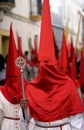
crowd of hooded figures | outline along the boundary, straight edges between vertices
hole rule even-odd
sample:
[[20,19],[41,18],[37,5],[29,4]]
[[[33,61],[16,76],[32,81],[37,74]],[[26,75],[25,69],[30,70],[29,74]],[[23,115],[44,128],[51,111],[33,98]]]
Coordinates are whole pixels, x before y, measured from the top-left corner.
[[[0,57],[0,81],[1,85],[0,90],[0,130],[84,130],[84,91],[83,86],[84,88],[83,76],[80,81],[80,76],[84,75],[83,74],[83,69],[84,67],[78,67],[80,66],[78,65],[83,66],[83,61],[82,63],[78,62],[79,63],[73,62],[77,65],[78,74],[75,75],[73,70],[70,76],[70,68],[63,66],[64,65],[66,59],[62,49],[61,50],[60,55],[64,56],[61,58],[64,62],[60,62],[60,61],[56,56],[55,44],[54,43],[52,27],[51,22],[50,11],[49,0],[44,0],[43,2],[42,15],[41,27],[40,38],[40,42],[38,54],[38,58],[35,57],[34,62],[36,66],[35,70],[34,70],[36,74],[31,76],[30,77],[32,68],[34,69],[33,62],[31,62],[29,67],[29,61],[27,60],[28,56],[28,52],[26,50],[23,56],[27,63],[24,68],[19,68],[15,63],[16,59],[18,58],[20,54],[17,50],[15,41],[12,26],[12,22],[10,25],[10,32],[9,45],[7,58],[5,63],[3,58],[1,54]],[[72,59],[75,61],[75,54],[74,54]],[[64,33],[63,31],[63,38],[65,38]],[[23,69],[23,73],[21,73],[21,69]],[[79,77],[80,70],[82,70],[80,75]],[[36,54],[35,50],[33,54]],[[73,67],[73,63],[72,61],[72,65]],[[2,75],[2,80],[1,78]]]

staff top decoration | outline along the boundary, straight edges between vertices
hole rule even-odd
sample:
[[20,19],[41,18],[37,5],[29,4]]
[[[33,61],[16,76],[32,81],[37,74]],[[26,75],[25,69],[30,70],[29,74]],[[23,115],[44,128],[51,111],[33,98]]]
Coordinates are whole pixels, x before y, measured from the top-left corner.
[[21,69],[24,69],[26,64],[26,60],[22,57],[21,56],[17,57],[17,59],[15,61],[16,66]]

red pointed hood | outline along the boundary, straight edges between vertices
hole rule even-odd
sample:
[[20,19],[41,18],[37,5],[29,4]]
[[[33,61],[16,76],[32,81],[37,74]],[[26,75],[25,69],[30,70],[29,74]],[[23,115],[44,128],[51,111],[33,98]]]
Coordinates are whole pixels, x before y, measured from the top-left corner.
[[26,59],[26,63],[29,64],[29,61],[27,57],[23,54],[21,41],[19,36],[17,32],[17,38],[18,50],[18,55],[24,57],[22,58]]
[[18,31],[17,33],[17,39],[18,51],[19,55],[23,56],[23,54],[21,42],[20,38],[18,34]]
[[38,57],[39,61],[48,60],[50,59],[51,60],[55,59],[54,47],[53,34],[52,28],[51,21],[50,11],[49,0],[44,0],[43,6],[42,17],[41,29],[40,38],[40,42],[39,53]]
[[2,93],[3,93],[7,100],[13,104],[15,104],[19,103],[22,97],[22,94],[21,81],[20,69],[16,66],[15,61],[17,59],[18,55],[15,43],[13,32],[12,28],[12,24],[11,22],[10,29],[10,34],[9,45],[8,54],[7,61],[6,76],[6,83],[1,89]]
[[8,53],[7,62],[6,75],[7,79],[11,77],[15,77],[20,76],[20,72],[19,68],[16,67],[15,61],[18,56],[18,55],[15,43],[14,36],[12,28],[12,24],[11,22],[10,29],[10,33],[9,46]]
[[77,89],[78,88],[80,87],[80,83],[78,79],[77,78],[77,71],[76,62],[77,58],[75,52],[75,48],[73,51],[72,63],[71,70],[71,77],[75,83]]
[[68,51],[66,43],[66,39],[64,31],[63,30],[62,41],[62,45],[60,55],[59,61],[59,65],[62,71],[68,74],[69,76],[70,74],[70,68],[68,55]]
[[34,40],[34,49],[37,56],[38,54],[38,52],[37,43],[38,45],[37,41],[37,37],[35,35]]
[[65,35],[63,31],[62,40],[62,44],[60,56],[60,66],[65,69],[66,68],[67,68],[69,63],[68,62],[68,52],[67,48]]
[[77,71],[76,66],[76,60],[75,49],[73,52],[72,62],[71,71],[71,77],[74,81],[75,80],[77,75],[77,73],[76,69]]
[[73,53],[74,49],[73,45],[73,41],[72,37],[71,37],[70,50],[70,58],[69,59],[71,63],[72,61]]
[[35,36],[34,39],[34,48],[32,50],[32,57],[33,57],[31,62],[30,65],[32,66],[36,66],[38,63],[38,54],[37,43],[36,39],[37,40]]
[[[54,49],[53,36],[51,24],[50,15],[49,4],[49,0],[44,0],[43,7],[41,31],[41,39],[40,44],[39,59],[40,63],[39,64],[39,69],[37,77],[33,80],[32,80],[28,86],[28,90],[26,92],[28,99],[29,103],[29,107],[31,115],[35,120],[40,121],[46,122],[59,120],[69,116],[80,112],[83,111],[83,107],[82,106],[81,101],[76,90],[76,88],[73,81],[66,75],[58,70],[56,61]],[[74,98],[74,103],[73,101]]]

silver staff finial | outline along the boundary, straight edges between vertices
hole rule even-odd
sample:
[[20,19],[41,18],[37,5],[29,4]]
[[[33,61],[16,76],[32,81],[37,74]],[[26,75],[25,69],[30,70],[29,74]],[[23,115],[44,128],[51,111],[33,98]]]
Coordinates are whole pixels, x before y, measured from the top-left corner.
[[21,69],[24,69],[26,64],[26,61],[23,57],[19,56],[15,61],[16,66]]

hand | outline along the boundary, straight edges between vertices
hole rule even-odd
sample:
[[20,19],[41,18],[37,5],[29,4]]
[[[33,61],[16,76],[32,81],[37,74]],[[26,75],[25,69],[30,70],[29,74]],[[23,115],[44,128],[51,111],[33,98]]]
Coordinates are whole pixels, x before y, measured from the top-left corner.
[[28,104],[28,99],[21,99],[20,104],[21,108],[23,109],[27,108]]

